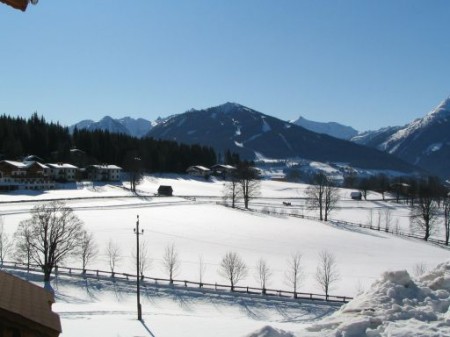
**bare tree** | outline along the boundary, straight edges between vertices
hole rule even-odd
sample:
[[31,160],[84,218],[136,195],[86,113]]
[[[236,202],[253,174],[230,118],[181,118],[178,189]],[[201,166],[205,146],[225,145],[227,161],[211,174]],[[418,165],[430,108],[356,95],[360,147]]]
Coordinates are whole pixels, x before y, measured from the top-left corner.
[[247,162],[243,162],[238,165],[236,172],[237,178],[239,182],[240,188],[239,186],[239,191],[240,191],[243,199],[245,208],[248,209],[249,207],[249,201],[260,195],[260,187],[259,172]]
[[247,274],[247,270],[248,270],[246,265],[241,258],[236,252],[227,252],[223,258],[220,264],[220,268],[219,272],[221,275],[229,280],[231,287],[232,292],[236,284],[244,278],[245,278]]
[[445,233],[445,242],[447,246],[449,245],[450,231],[450,196],[448,195],[444,198],[443,203],[443,209],[444,221],[443,221]]
[[201,254],[199,257],[199,282],[202,286],[203,280],[203,278],[206,271],[206,266],[204,262],[203,256]]
[[298,252],[291,255],[290,256],[287,261],[287,266],[288,268],[285,273],[285,278],[287,285],[293,289],[295,299],[297,296],[297,291],[301,284],[303,280],[304,276],[304,272],[302,264],[301,265],[302,255]]
[[224,201],[231,200],[231,204],[232,208],[235,208],[236,204],[236,203],[241,197],[241,189],[240,191],[241,186],[237,177],[237,175],[234,171],[230,176],[228,181],[224,183],[223,197]]
[[94,238],[93,234],[88,232],[84,230],[81,238],[80,247],[80,255],[82,264],[82,268],[84,272],[85,271],[88,264],[89,263],[91,262],[97,257],[98,253],[98,248]]
[[339,195],[338,190],[334,185],[331,179],[323,173],[319,173],[314,177],[313,181],[313,185],[311,185],[306,189],[307,203],[309,209],[315,209],[319,210],[319,219],[322,220],[327,221],[330,213],[334,210],[339,199]]
[[419,231],[423,233],[425,242],[431,236],[435,229],[436,225],[439,221],[439,217],[440,213],[438,199],[439,201],[442,193],[438,181],[432,177],[427,178],[418,182],[417,191],[417,200],[411,208],[411,213],[410,217],[411,229],[414,231]]
[[382,211],[379,209],[377,212],[377,230],[380,231],[381,229],[382,215]]
[[326,298],[328,298],[329,292],[332,288],[335,283],[341,278],[337,269],[337,264],[334,255],[325,250],[319,253],[319,260],[315,274],[315,278],[317,282],[321,289],[325,292]]
[[172,243],[172,244],[167,246],[162,260],[163,267],[168,274],[169,276],[170,283],[173,283],[173,279],[177,274],[180,268],[180,261],[174,244]]
[[437,202],[429,195],[419,195],[419,196],[413,207],[411,208],[410,219],[411,226],[414,231],[419,231],[423,233],[423,238],[426,242],[435,229],[436,225],[439,220],[439,207]]
[[17,230],[14,235],[15,247],[15,258],[18,262],[22,263],[26,263],[27,267],[27,271],[29,272],[31,260],[32,250],[32,246],[31,241],[32,243],[31,231],[26,220],[20,222]]
[[271,278],[272,274],[271,270],[264,259],[260,258],[257,263],[256,268],[257,272],[256,277],[258,282],[259,282],[262,289],[262,293],[265,294],[266,292],[266,287]]
[[385,232],[389,232],[390,229],[392,225],[392,212],[390,208],[385,208],[383,212],[384,219],[385,231]]
[[17,238],[25,240],[30,239],[29,243],[25,242],[17,242],[17,248],[23,247],[29,245],[31,248],[31,259],[41,266],[44,273],[44,282],[48,283],[54,267],[63,261],[68,256],[76,253],[79,246],[83,232],[83,223],[63,201],[53,201],[51,202],[36,206],[31,210],[31,218],[22,222],[18,229]]
[[[143,240],[142,239],[139,243],[139,268],[141,275],[141,277],[143,277],[145,272],[151,267],[152,261],[150,257],[149,256],[149,252],[148,245],[147,241]],[[136,251],[132,249],[131,255],[134,262],[136,261]]]
[[132,192],[136,192],[136,186],[139,185],[143,178],[142,161],[137,152],[135,151],[131,151],[125,154],[126,161],[125,159],[126,164],[125,169],[128,171],[130,184],[130,189]]
[[367,219],[367,222],[369,226],[369,228],[372,228],[373,227],[374,219],[374,213],[373,209],[370,209]]
[[111,239],[110,239],[106,248],[106,254],[108,258],[108,261],[109,265],[112,275],[114,275],[115,271],[115,269],[120,262],[122,258],[121,254],[121,250],[119,246],[116,242]]
[[13,247],[13,246],[8,234],[4,231],[4,226],[3,219],[0,215],[0,262],[3,266],[4,261],[11,251]]

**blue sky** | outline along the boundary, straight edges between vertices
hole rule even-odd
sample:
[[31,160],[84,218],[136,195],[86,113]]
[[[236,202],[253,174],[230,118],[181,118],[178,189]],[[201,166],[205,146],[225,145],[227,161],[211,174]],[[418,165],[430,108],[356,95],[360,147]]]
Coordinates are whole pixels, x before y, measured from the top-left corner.
[[401,125],[425,114],[450,94],[450,19],[450,0],[386,0],[372,1],[358,0],[334,1],[312,0],[201,0],[171,1],[135,0],[131,1],[105,0],[76,1],[40,0],[37,6],[30,5],[25,13],[0,4],[0,114],[28,117],[35,111],[49,120],[69,125],[84,119],[98,120],[105,115],[116,117],[142,117],[151,120],[195,108],[199,109],[221,104],[228,101],[239,103],[284,120],[294,119],[299,116],[318,121],[336,121],[363,130],[392,125]]

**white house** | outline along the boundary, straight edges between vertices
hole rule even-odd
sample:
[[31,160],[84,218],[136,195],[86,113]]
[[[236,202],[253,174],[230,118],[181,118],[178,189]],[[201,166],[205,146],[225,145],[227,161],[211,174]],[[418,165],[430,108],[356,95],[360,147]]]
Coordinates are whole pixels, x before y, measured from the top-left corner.
[[50,177],[57,181],[65,181],[69,182],[76,181],[77,177],[78,167],[75,166],[70,164],[64,163],[50,163],[45,165],[49,167],[50,171],[49,173]]
[[88,179],[95,181],[121,181],[121,176],[122,168],[118,166],[114,165],[91,165],[86,168],[87,174]]

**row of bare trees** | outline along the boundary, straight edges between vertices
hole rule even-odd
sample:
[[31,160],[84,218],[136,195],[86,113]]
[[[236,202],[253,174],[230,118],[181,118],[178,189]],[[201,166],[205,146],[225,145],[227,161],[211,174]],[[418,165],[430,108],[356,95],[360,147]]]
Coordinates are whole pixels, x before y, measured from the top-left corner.
[[[325,250],[319,253],[319,261],[314,276],[317,284],[327,297],[329,292],[340,278],[336,261],[334,255]],[[227,252],[221,261],[219,273],[229,280],[232,291],[236,284],[247,276],[248,272],[248,268],[240,256],[235,252]],[[305,270],[302,264],[302,256],[299,252],[291,255],[287,261],[287,269],[285,272],[285,282],[292,290],[296,298],[299,289],[306,276]],[[264,294],[273,275],[272,270],[265,260],[261,258],[256,265],[256,272],[255,277],[259,283]]]
[[[237,284],[248,276],[249,268],[237,252],[229,251],[223,257],[220,262],[218,271],[219,275],[228,280],[232,291]],[[315,277],[317,283],[327,296],[329,291],[332,287],[340,278],[335,257],[330,253],[326,251],[322,251],[319,255],[319,262],[316,270]],[[302,255],[297,253],[290,256],[287,262],[287,269],[284,276],[286,285],[290,287],[294,293],[297,293],[306,276],[305,270],[302,264]],[[166,274],[171,284],[175,278],[178,274],[181,267],[181,261],[177,250],[174,244],[171,244],[166,247],[161,260],[161,266]],[[265,294],[268,285],[272,278],[273,274],[272,270],[265,260],[261,258],[257,262],[255,269],[255,278]],[[120,249],[114,242],[110,241],[106,249],[106,253],[110,262],[111,273],[115,273],[115,268],[121,259]],[[140,267],[141,272],[144,273],[151,264],[148,254],[148,250],[145,243],[141,246]],[[204,276],[206,271],[206,265],[202,256],[200,256],[198,265],[199,271],[199,284],[203,283]]]
[[[411,232],[415,234],[423,235],[423,239],[427,241],[433,233],[437,231],[439,225],[443,230],[445,240],[445,244],[449,246],[450,234],[450,197],[449,190],[436,177],[429,177],[421,179],[410,179],[406,182],[398,181],[391,183],[389,179],[384,175],[380,175],[375,177],[360,180],[360,187],[364,197],[366,199],[368,189],[372,188],[381,193],[384,200],[386,191],[395,193],[397,202],[402,195],[406,199],[410,207],[410,222]],[[339,197],[339,192],[338,188],[332,179],[324,173],[319,173],[312,179],[312,184],[306,189],[307,203],[308,209],[317,210],[319,214],[319,219],[327,221],[331,212],[335,210]],[[392,212],[388,207],[383,210],[378,212],[377,223],[379,231],[380,230],[382,218],[387,232],[393,224]],[[371,227],[374,227],[374,215],[371,211],[369,222]]]

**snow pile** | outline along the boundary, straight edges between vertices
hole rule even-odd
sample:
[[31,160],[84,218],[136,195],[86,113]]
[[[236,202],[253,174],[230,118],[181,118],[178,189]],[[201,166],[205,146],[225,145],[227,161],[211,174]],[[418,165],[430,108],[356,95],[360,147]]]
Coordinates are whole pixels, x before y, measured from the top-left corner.
[[275,328],[269,326],[265,326],[265,327],[246,336],[247,337],[294,337],[294,335],[292,334],[279,329],[275,329]]
[[369,290],[357,297],[331,316],[307,328],[305,333],[300,336],[366,337],[397,336],[450,336],[450,261],[439,265],[432,271],[414,281],[406,271],[385,272],[380,280],[376,281]]

